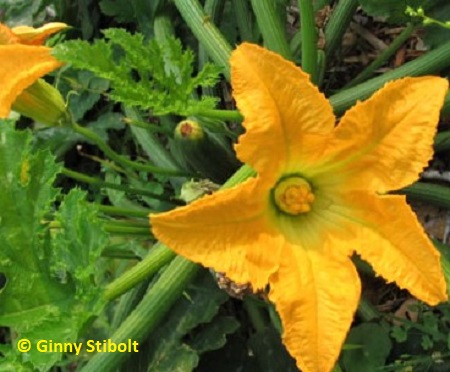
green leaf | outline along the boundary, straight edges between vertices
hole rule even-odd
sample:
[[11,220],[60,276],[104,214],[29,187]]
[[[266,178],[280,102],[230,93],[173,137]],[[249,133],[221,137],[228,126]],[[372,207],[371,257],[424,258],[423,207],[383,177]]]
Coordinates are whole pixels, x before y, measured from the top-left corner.
[[409,21],[410,17],[405,14],[405,9],[409,6],[415,9],[421,7],[426,10],[432,8],[444,0],[359,0],[359,2],[365,12],[372,16],[378,16],[387,17],[390,22],[395,23],[403,23]]
[[273,327],[267,327],[256,333],[249,338],[249,346],[251,349],[259,367],[257,371],[264,372],[274,372],[278,371],[293,372],[298,372],[295,361],[288,353],[282,343],[280,335]]
[[95,104],[97,104],[102,96],[109,89],[109,82],[106,80],[95,76],[92,72],[86,71],[76,71],[70,70],[64,73],[64,79],[61,81],[60,88],[63,94],[68,97],[69,107],[72,114],[74,121],[78,121],[84,117],[87,112],[93,108]]
[[155,15],[163,5],[165,7],[165,0],[154,0],[150,1],[144,0],[102,0],[99,5],[102,12],[107,15],[115,18],[118,23],[137,23],[138,29],[148,36],[153,35],[153,24]]
[[392,345],[387,331],[381,326],[375,323],[364,323],[360,325],[352,328],[347,338],[346,343],[363,346],[359,349],[344,350],[342,356],[342,361],[347,372],[357,372],[364,371],[369,372],[377,370],[378,367],[384,366],[386,360],[391,350]]
[[[28,362],[38,369],[46,370],[61,358],[61,353],[40,353],[36,347],[39,340],[53,340],[57,342],[75,342],[81,330],[92,316],[96,315],[104,305],[99,300],[101,292],[100,279],[102,272],[97,263],[101,251],[106,243],[106,235],[95,218],[96,210],[84,201],[84,194],[77,190],[72,191],[64,200],[55,216],[62,228],[50,229],[46,219],[53,208],[53,204],[60,191],[51,186],[60,168],[48,150],[33,151],[31,134],[26,131],[15,131],[12,122],[0,121],[0,208],[1,213],[0,246],[0,271],[6,278],[6,284],[0,293],[0,326],[10,327],[12,332],[12,351],[5,358],[4,363]],[[22,338],[30,339],[32,347],[28,353],[20,354],[16,351],[16,341]]]
[[0,9],[5,12],[1,16],[0,21],[8,23],[9,26],[15,26],[27,24],[28,25],[33,25],[35,20],[40,21],[44,21],[45,14],[44,10],[46,5],[49,5],[48,1],[40,0],[0,0]]
[[235,318],[227,316],[216,316],[213,321],[197,332],[193,335],[189,345],[199,353],[220,349],[227,343],[227,335],[236,331],[239,326],[239,324]]
[[[435,48],[440,45],[446,42],[450,39],[450,29],[445,28],[437,25],[430,25],[425,28],[426,32],[424,38],[425,43],[431,48]],[[450,21],[450,3],[444,3],[439,6],[434,8],[429,12],[427,12],[427,16],[432,18],[443,22]]]
[[131,22],[134,20],[135,12],[133,6],[130,6],[133,1],[125,0],[127,1],[115,0],[102,0],[99,4],[101,11],[106,15],[110,17],[114,17],[118,23],[124,23]]
[[194,57],[191,51],[183,51],[179,40],[169,38],[163,45],[159,45],[156,40],[145,41],[143,35],[138,33],[133,35],[122,29],[111,29],[104,30],[106,40],[97,40],[92,44],[80,40],[70,41],[57,45],[53,52],[58,59],[70,63],[76,68],[89,70],[99,77],[110,81],[112,89],[110,95],[111,99],[129,106],[135,106],[145,110],[151,109],[155,115],[162,115],[173,113],[185,116],[191,115],[214,107],[217,100],[211,97],[194,98],[193,94],[198,87],[204,87],[213,86],[218,80],[220,69],[214,65],[208,64],[194,77],[193,65]]

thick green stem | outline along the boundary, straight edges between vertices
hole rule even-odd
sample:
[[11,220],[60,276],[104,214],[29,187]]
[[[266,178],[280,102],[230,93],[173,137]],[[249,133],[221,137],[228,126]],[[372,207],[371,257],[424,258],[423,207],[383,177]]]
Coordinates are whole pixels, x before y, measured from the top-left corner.
[[418,76],[436,73],[450,65],[450,42],[448,42],[416,59],[401,66],[380,76],[358,85],[354,87],[340,92],[330,97],[330,101],[334,108],[335,113],[339,115],[358,100],[364,99],[383,86],[386,82],[408,76]]
[[214,24],[210,22],[208,15],[203,10],[198,0],[173,0],[173,1],[184,20],[196,37],[198,41],[202,44],[213,61],[218,65],[223,67],[223,73],[229,81],[230,75],[230,70],[228,62],[232,49],[228,42]]
[[245,309],[255,330],[258,332],[262,332],[269,324],[269,319],[267,314],[265,311],[265,307],[260,305],[259,301],[251,296],[245,296],[243,303]]
[[143,211],[139,210],[134,210],[126,208],[122,208],[113,206],[101,205],[96,205],[96,208],[101,212],[110,215],[126,216],[133,217],[147,218],[150,211],[146,210]]
[[[188,283],[192,281],[199,270],[199,266],[181,257],[176,257],[149,290],[135,309],[126,319],[114,333],[111,337],[112,341],[117,343],[126,342],[130,339],[139,343],[143,342],[145,339],[158,324],[167,312],[179,297]],[[100,371],[104,372],[116,370],[120,365],[130,354],[124,353],[114,352],[116,353],[97,353],[82,369],[83,372],[96,372]]]
[[[450,149],[450,131],[444,131],[439,133],[438,133],[435,138],[434,145],[434,149],[436,152],[445,151]],[[441,114],[445,115],[445,112]],[[446,96],[449,97],[449,95]]]
[[450,115],[450,93],[447,93],[441,113],[441,115],[446,116]]
[[[103,226],[105,231],[114,234],[120,234],[145,235],[150,236],[150,230],[148,226],[134,226],[129,223],[120,223],[117,221],[115,222],[106,222]],[[48,223],[49,229],[59,229],[63,227],[59,221],[52,221]]]
[[301,38],[301,45],[302,53],[301,57],[302,69],[311,76],[311,81],[316,84],[318,80],[317,58],[317,34],[314,15],[313,5],[311,0],[298,0],[300,12]]
[[361,297],[358,307],[357,312],[358,316],[364,320],[366,322],[368,322],[376,318],[380,318],[380,314],[373,305],[369,302],[363,297]]
[[234,12],[236,19],[236,23],[239,30],[239,34],[241,41],[255,42],[256,41],[253,34],[253,15],[247,1],[239,0],[232,0],[232,4],[234,8]]
[[346,88],[352,87],[366,80],[372,76],[374,72],[386,62],[400,47],[412,34],[415,28],[415,26],[410,22],[405,29],[395,38],[389,46],[378,55],[376,59],[359,74],[348,84],[347,83]]
[[157,194],[144,189],[138,189],[127,186],[106,182],[98,178],[94,177],[87,176],[86,174],[80,173],[63,167],[61,173],[68,177],[69,177],[78,181],[94,185],[100,188],[106,188],[123,191],[127,193],[132,194],[150,197],[154,199],[159,200],[176,205],[181,205],[185,204],[183,201],[166,196]]
[[174,26],[172,21],[170,15],[163,13],[155,15],[154,24],[154,30],[155,38],[159,44],[165,42],[168,38],[173,37],[175,33],[174,30]]
[[[111,337],[114,342],[125,342],[130,339],[141,343],[157,325],[199,270],[199,266],[179,256],[177,256],[154,284],[136,308]],[[108,287],[104,295],[108,299],[113,299],[153,273],[165,260],[170,260],[173,254],[168,248],[161,244],[155,254],[158,258],[155,263],[149,258],[147,263],[136,269],[131,269],[129,273],[123,274],[124,279],[119,278]],[[115,369],[128,355],[124,353],[97,353],[81,371],[85,372],[108,371]],[[249,167],[244,164],[221,188],[231,187],[243,181],[256,173]]]
[[450,261],[449,246],[437,240],[433,239],[434,246],[438,249],[441,254],[441,266],[447,285],[447,294],[449,294],[450,296]]
[[[204,11],[209,17],[211,22],[215,25],[219,25],[223,12],[224,4],[224,0],[206,0],[204,4]],[[200,42],[198,50],[198,58],[199,70],[202,70],[206,64],[210,62],[210,58],[208,52],[205,48]],[[202,95],[207,96],[215,96],[214,87],[202,87]]]
[[359,0],[341,0],[343,1],[338,1],[336,7],[335,7],[325,28],[325,53],[327,62],[332,58],[340,45],[343,37],[359,4]]
[[82,135],[95,144],[111,159],[122,166],[126,168],[131,168],[136,170],[145,172],[161,174],[169,176],[190,176],[184,172],[177,170],[170,169],[166,169],[151,165],[148,165],[132,161],[121,155],[112,150],[96,133],[87,128],[81,126],[73,122],[72,127],[74,131]]
[[151,236],[150,233],[149,227],[118,226],[116,225],[105,224],[105,231],[116,235],[138,235]]
[[105,290],[103,296],[106,300],[110,301],[118,297],[132,288],[145,279],[152,276],[175,257],[175,253],[162,244],[159,243],[152,247],[150,251],[144,259],[108,285]]
[[407,196],[411,199],[428,203],[442,207],[446,208],[450,208],[450,187],[444,186],[423,182],[416,182],[416,183],[400,190],[397,192]]
[[263,37],[265,47],[281,55],[285,58],[289,60],[293,59],[286,36],[283,21],[278,17],[278,13],[275,7],[276,3],[272,0],[251,0],[252,7],[261,33]]

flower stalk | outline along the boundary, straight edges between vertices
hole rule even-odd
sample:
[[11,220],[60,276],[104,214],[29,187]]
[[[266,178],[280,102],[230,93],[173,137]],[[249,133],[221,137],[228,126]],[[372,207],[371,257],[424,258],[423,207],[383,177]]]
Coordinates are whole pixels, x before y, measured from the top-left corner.
[[196,37],[198,41],[202,44],[213,61],[224,69],[223,73],[228,80],[230,77],[229,66],[228,62],[232,49],[228,42],[215,25],[209,20],[209,16],[203,10],[198,0],[174,0],[174,3],[184,20]]
[[325,28],[325,50],[326,60],[327,64],[331,60],[339,46],[346,31],[352,19],[357,7],[359,4],[358,0],[348,0],[344,1],[338,1]]
[[291,60],[293,59],[282,21],[276,9],[276,3],[272,0],[251,0],[251,4],[261,33],[263,37],[265,46],[269,49],[274,51],[281,55],[287,59]]
[[239,34],[242,40],[245,41],[254,42],[253,28],[253,19],[251,10],[247,1],[237,0],[232,0],[232,4],[234,9],[234,14],[235,12],[237,26],[239,30]]
[[87,175],[83,173],[77,172],[63,167],[61,173],[68,177],[84,183],[87,183],[96,186],[100,188],[107,188],[126,192],[126,193],[144,196],[150,197],[154,199],[159,200],[175,205],[184,205],[184,202],[175,198],[163,195],[157,194],[147,190],[143,189],[139,189],[114,183],[106,182],[96,177],[92,177]]
[[[141,343],[159,323],[170,308],[181,295],[187,284],[191,282],[199,271],[200,267],[178,255],[163,272],[157,281],[153,284],[144,297],[134,310],[111,336],[111,340],[116,343],[125,342],[130,339]],[[127,353],[114,353],[96,353],[83,368],[83,372],[111,371],[116,369],[127,357]],[[114,292],[110,292],[110,297],[113,293]]]
[[318,83],[317,48],[317,34],[314,15],[313,4],[311,0],[298,0],[300,12],[301,36],[301,47],[302,51],[301,58],[302,69],[311,76],[311,81],[316,84]]
[[163,168],[151,165],[143,164],[138,162],[132,161],[121,155],[117,153],[108,146],[96,133],[85,127],[83,127],[75,123],[72,123],[72,129],[76,132],[82,135],[89,140],[97,145],[107,156],[120,165],[124,167],[146,172],[153,173],[161,174],[169,176],[191,176],[185,172],[177,170]]
[[426,182],[417,182],[413,184],[398,191],[398,193],[406,195],[410,199],[424,202],[432,204],[441,207],[446,208],[450,208],[450,189],[446,186],[439,185]]
[[390,81],[408,76],[418,76],[436,73],[450,65],[450,41],[433,50],[428,52],[422,56],[382,75],[367,81],[349,89],[346,89],[330,97],[330,102],[333,106],[336,114],[340,114],[355,103],[358,100],[364,99],[379,89],[385,84]]
[[103,296],[105,300],[110,301],[115,299],[134,287],[142,281],[152,276],[175,257],[175,253],[162,244],[158,243],[153,246],[145,257],[145,258],[108,285],[105,289]]

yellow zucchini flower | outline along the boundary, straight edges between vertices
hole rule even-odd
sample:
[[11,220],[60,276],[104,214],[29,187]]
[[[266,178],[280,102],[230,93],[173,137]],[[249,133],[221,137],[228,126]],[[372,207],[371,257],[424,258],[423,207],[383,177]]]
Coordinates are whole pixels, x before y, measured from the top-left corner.
[[275,54],[255,45],[244,43],[233,52],[230,63],[234,98],[244,118],[245,133],[240,138],[235,150],[241,160],[254,168],[258,175],[234,187],[204,197],[187,206],[163,213],[150,215],[153,233],[160,240],[182,256],[227,275],[237,283],[251,283],[254,289],[269,288],[269,298],[275,305],[283,325],[283,342],[303,372],[330,372],[338,357],[360,298],[360,280],[350,257],[355,252],[372,265],[377,274],[409,290],[413,295],[431,305],[447,300],[446,284],[440,265],[440,255],[428,238],[403,196],[387,194],[413,183],[432,156],[432,146],[440,111],[448,86],[446,79],[435,77],[404,78],[387,84],[366,101],[359,102],[345,113],[337,126],[331,105],[298,67]]
[[27,116],[51,125],[56,125],[66,113],[63,100],[58,91],[39,78],[61,66],[61,62],[57,61],[51,54],[51,48],[41,45],[47,37],[68,26],[63,23],[50,23],[37,29],[26,26],[21,26],[10,29],[5,25],[0,23],[0,83],[2,87],[0,91],[0,118],[5,118],[9,116],[12,107]]

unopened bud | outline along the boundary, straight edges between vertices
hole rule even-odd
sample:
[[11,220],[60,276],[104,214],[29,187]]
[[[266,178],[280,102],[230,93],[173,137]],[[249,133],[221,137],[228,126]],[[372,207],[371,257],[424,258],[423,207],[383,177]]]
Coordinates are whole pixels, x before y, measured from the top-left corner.
[[17,97],[12,106],[13,110],[40,123],[50,126],[68,126],[71,122],[71,116],[66,107],[63,98],[58,90],[46,82],[42,79],[39,79],[25,90]]

